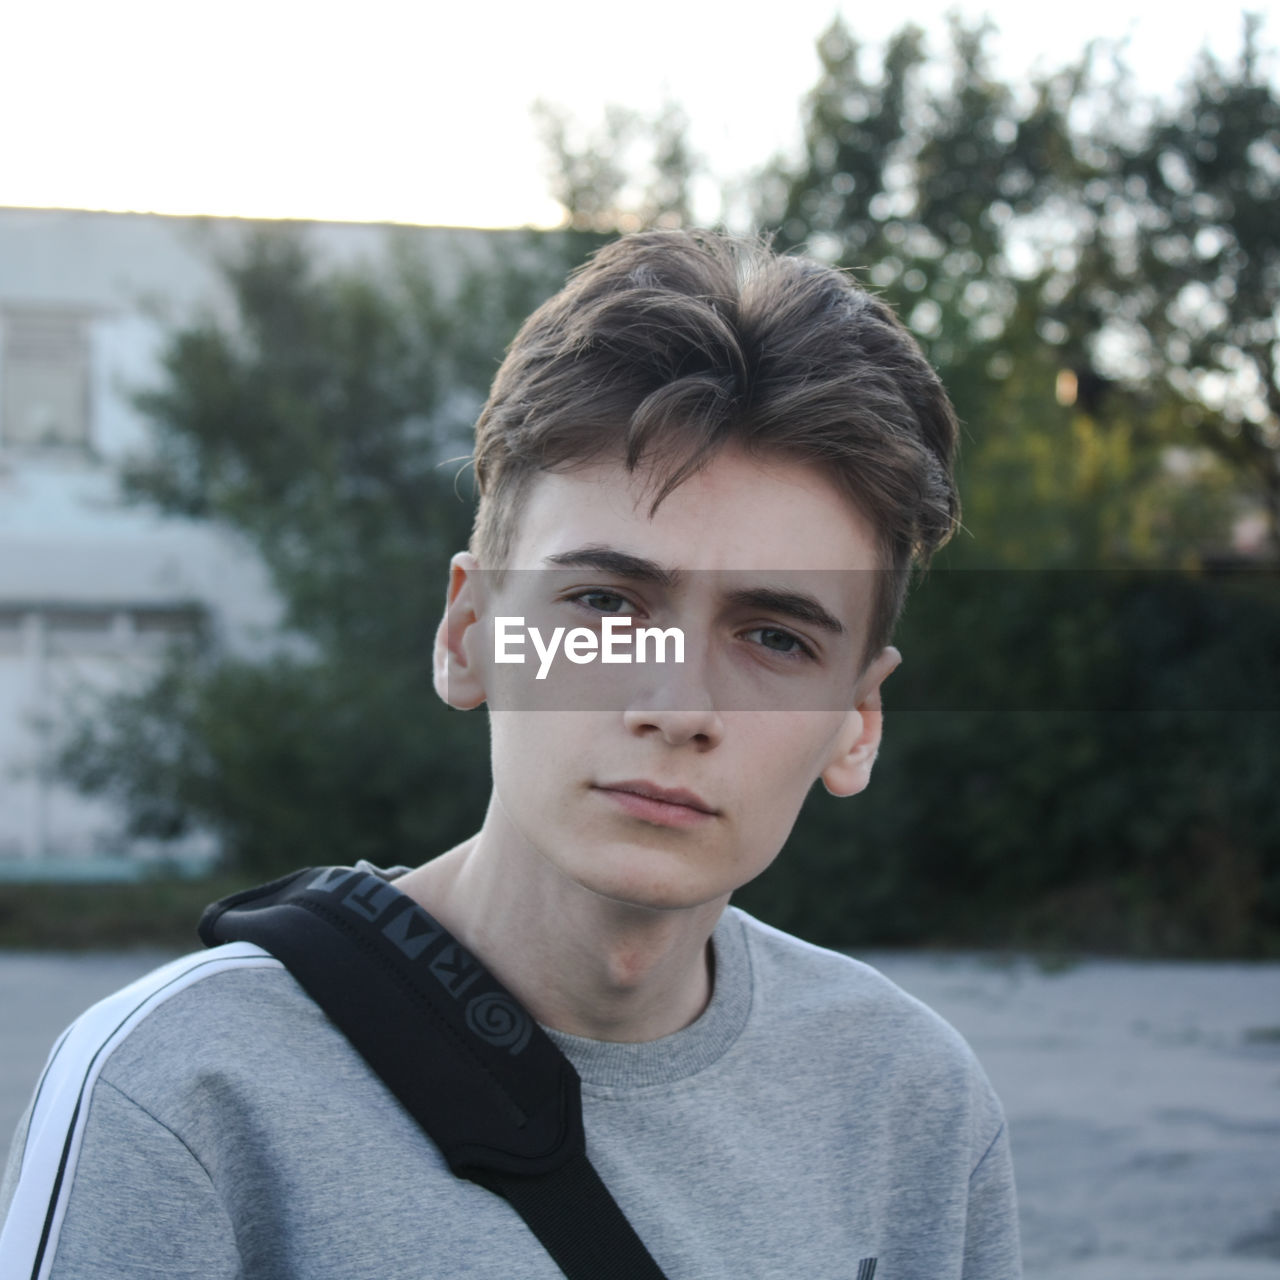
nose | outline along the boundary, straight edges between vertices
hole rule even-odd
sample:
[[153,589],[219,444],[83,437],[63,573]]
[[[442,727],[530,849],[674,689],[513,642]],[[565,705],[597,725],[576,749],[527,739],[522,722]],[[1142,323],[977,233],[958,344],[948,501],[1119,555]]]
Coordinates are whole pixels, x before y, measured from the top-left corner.
[[668,745],[679,746],[691,743],[703,751],[719,744],[724,735],[724,723],[707,686],[701,662],[694,660],[668,667],[659,683],[637,693],[623,714],[624,725],[628,731],[641,736],[659,735]]
[[710,706],[704,710],[677,710],[669,708],[648,707],[640,708],[633,707],[624,712],[624,723],[627,729],[642,736],[657,734],[669,745],[676,746],[692,743],[705,751],[715,745],[723,738],[723,725],[718,713]]

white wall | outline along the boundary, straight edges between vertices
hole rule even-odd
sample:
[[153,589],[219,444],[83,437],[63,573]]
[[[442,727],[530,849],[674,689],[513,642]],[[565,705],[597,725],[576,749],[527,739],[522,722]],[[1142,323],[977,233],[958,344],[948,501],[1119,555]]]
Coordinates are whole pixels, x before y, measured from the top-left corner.
[[[144,678],[162,649],[154,633],[141,634],[136,620],[156,617],[156,609],[202,608],[216,643],[240,650],[269,643],[279,615],[265,573],[250,550],[227,533],[122,505],[115,472],[122,459],[147,447],[147,425],[131,404],[131,392],[155,383],[166,326],[180,323],[200,308],[225,309],[212,257],[245,233],[248,225],[232,220],[0,208],[0,380],[4,375],[5,317],[45,308],[83,316],[89,343],[87,450],[6,446],[0,420],[0,874],[54,861],[145,855],[143,847],[121,840],[121,814],[45,777],[38,765],[52,729],[72,700],[90,688],[114,688]],[[332,262],[372,261],[384,254],[390,229],[371,225],[307,224],[306,235],[321,257]],[[483,246],[497,251],[502,237],[457,230],[396,228],[446,275],[463,254]]]

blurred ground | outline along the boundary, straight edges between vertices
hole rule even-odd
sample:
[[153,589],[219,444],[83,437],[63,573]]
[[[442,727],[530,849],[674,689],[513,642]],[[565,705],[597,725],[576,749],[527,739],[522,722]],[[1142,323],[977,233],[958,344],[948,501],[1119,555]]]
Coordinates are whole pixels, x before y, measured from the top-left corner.
[[1280,1278],[1280,964],[1092,961],[1049,975],[1025,960],[1001,965],[978,959],[901,954],[866,957],[889,976],[947,1017],[974,1045],[1006,1107],[1017,1169],[1026,1271],[1029,1280],[1258,1280]]
[[[1017,1166],[1027,1280],[1280,1280],[1280,965],[1093,961],[1048,974],[1029,962],[900,953],[865,957],[953,1022],[974,1045],[1007,1108]],[[78,1011],[166,958],[159,953],[72,956],[0,952],[0,1131],[11,1133],[55,1036]]]

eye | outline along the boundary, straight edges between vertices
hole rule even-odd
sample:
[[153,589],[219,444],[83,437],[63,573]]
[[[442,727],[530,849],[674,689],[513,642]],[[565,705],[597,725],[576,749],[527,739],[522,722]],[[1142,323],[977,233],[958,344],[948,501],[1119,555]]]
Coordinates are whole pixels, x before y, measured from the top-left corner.
[[634,614],[636,610],[632,602],[617,592],[606,589],[596,589],[592,588],[569,596],[569,600],[601,614]]
[[816,659],[815,653],[804,641],[789,631],[774,627],[758,627],[743,633],[744,637],[750,639],[754,637],[755,641],[760,647],[784,657],[806,660]]

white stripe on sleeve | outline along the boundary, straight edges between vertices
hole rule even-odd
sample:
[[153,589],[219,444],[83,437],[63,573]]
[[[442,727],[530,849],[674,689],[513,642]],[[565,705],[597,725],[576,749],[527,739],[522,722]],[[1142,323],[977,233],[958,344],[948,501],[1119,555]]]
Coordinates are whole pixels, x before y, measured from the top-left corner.
[[211,975],[236,968],[279,967],[281,963],[255,944],[236,942],[185,956],[148,974],[91,1007],[64,1032],[51,1053],[39,1083],[22,1154],[19,1177],[0,1238],[0,1275],[17,1279],[45,1280],[50,1271],[85,1129],[93,1087],[110,1054],[142,1020],[179,992]]

